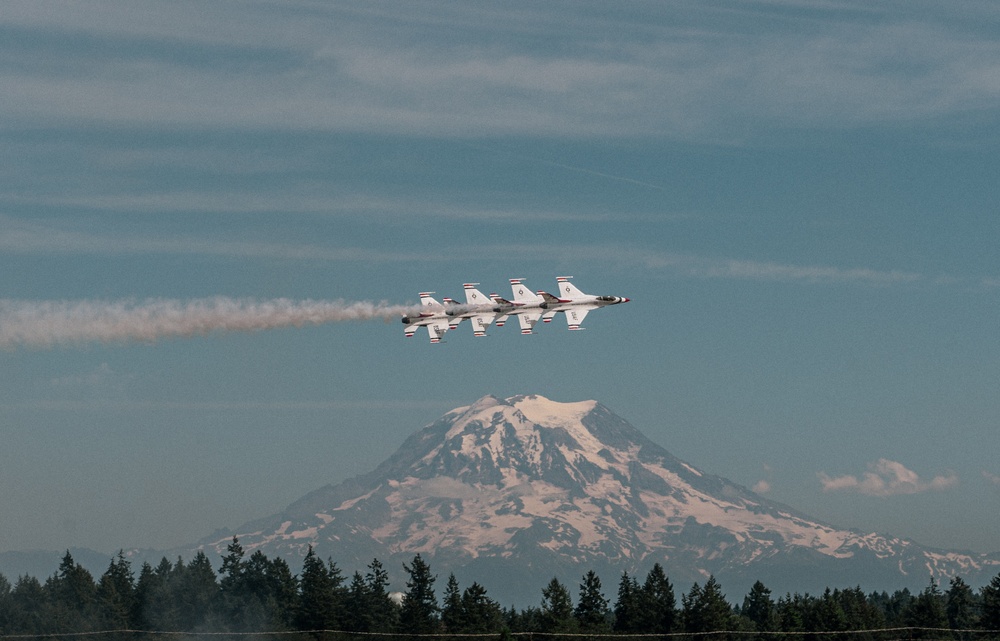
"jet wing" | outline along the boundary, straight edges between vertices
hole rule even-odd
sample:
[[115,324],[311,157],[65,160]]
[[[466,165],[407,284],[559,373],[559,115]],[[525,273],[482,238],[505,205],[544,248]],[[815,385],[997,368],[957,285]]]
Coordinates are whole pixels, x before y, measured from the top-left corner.
[[569,330],[577,330],[584,329],[580,326],[590,310],[596,309],[596,306],[579,306],[569,308],[564,311]]
[[443,320],[426,324],[431,343],[436,343],[440,342],[442,337],[448,329],[447,323]]
[[473,330],[474,336],[478,337],[482,336],[486,336],[486,330],[493,321],[496,316],[493,314],[482,314],[471,317],[471,322]]
[[517,315],[520,325],[522,334],[533,334],[533,328],[541,317],[541,313],[526,313]]

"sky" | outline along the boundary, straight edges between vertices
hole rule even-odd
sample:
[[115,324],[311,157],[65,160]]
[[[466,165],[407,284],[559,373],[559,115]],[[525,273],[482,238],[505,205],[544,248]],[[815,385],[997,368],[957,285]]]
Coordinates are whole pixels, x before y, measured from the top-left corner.
[[[1000,348],[998,344],[1000,195],[1000,7],[994,2],[729,0],[602,2],[416,2],[8,0],[0,14],[0,496],[0,550],[171,548],[279,511],[309,491],[371,470],[424,425],[485,395],[540,394],[557,401],[597,400],[678,457],[836,526],[895,535],[932,547],[1000,553]],[[423,331],[407,340],[395,313],[425,291],[460,299],[465,281],[507,297],[510,277],[550,291],[561,275],[588,293],[628,296],[630,303],[592,312],[582,332],[568,332],[561,318],[524,337],[513,322],[475,339],[467,323],[433,346]],[[316,307],[338,310],[360,301],[371,313],[352,319],[309,316]]]

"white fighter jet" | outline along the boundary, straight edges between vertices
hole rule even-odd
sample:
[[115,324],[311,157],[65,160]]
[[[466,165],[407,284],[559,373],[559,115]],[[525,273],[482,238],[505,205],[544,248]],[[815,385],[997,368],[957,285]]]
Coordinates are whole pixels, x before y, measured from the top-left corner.
[[602,307],[628,302],[629,298],[614,296],[597,296],[585,294],[569,281],[572,277],[557,277],[558,296],[543,292],[538,292],[539,297],[543,299],[546,309],[565,314],[569,330],[579,330],[584,329],[581,324],[589,311]]
[[550,322],[556,312],[555,310],[547,310],[548,305],[542,296],[530,291],[523,283],[523,278],[510,279],[514,301],[508,301],[497,296],[494,300],[511,307],[507,314],[517,316],[523,335],[532,334],[534,326],[541,320],[546,323]]
[[413,337],[419,327],[423,326],[427,328],[431,343],[439,343],[444,333],[448,331],[450,318],[445,311],[445,307],[431,296],[434,292],[421,292],[419,295],[421,303],[421,310],[418,314],[411,316],[405,316],[401,319],[404,326],[404,333],[407,338]]
[[474,287],[480,283],[463,283],[467,301],[464,306],[450,299],[445,299],[446,303],[451,303],[450,307],[446,307],[445,313],[450,317],[449,330],[456,329],[463,320],[470,319],[472,325],[474,336],[479,337],[486,336],[486,330],[495,320],[498,327],[502,326],[507,316],[502,314],[502,309],[491,299]]

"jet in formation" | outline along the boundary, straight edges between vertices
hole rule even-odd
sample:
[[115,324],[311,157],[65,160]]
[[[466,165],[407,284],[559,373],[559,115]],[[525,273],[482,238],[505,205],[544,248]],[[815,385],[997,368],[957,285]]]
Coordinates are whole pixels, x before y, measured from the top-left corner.
[[512,315],[517,318],[522,334],[532,334],[538,322],[548,323],[560,312],[564,314],[569,330],[584,330],[581,324],[589,312],[597,308],[628,302],[629,298],[614,296],[598,296],[586,294],[570,282],[571,277],[557,277],[557,295],[542,291],[533,292],[524,285],[524,279],[509,279],[512,290],[512,300],[504,298],[494,293],[486,296],[476,288],[478,283],[463,284],[466,300],[464,304],[449,298],[444,298],[442,304],[432,297],[433,292],[420,292],[421,309],[419,313],[402,317],[406,337],[413,337],[420,327],[426,327],[432,344],[440,342],[445,332],[457,329],[463,320],[469,320],[475,337],[486,336],[486,330],[491,324],[501,328]]

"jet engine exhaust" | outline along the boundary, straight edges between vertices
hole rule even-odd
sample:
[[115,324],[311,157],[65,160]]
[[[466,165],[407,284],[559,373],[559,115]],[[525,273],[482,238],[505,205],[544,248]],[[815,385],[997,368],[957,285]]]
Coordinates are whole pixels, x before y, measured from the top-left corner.
[[326,301],[281,299],[263,300],[215,297],[185,301],[173,299],[151,299],[140,301],[38,301],[0,300],[0,348],[42,348],[91,342],[154,342],[163,338],[200,336],[216,332],[249,332],[282,327],[297,327],[337,322],[381,320],[388,322],[420,311],[412,305],[391,305],[385,302],[330,300]]

